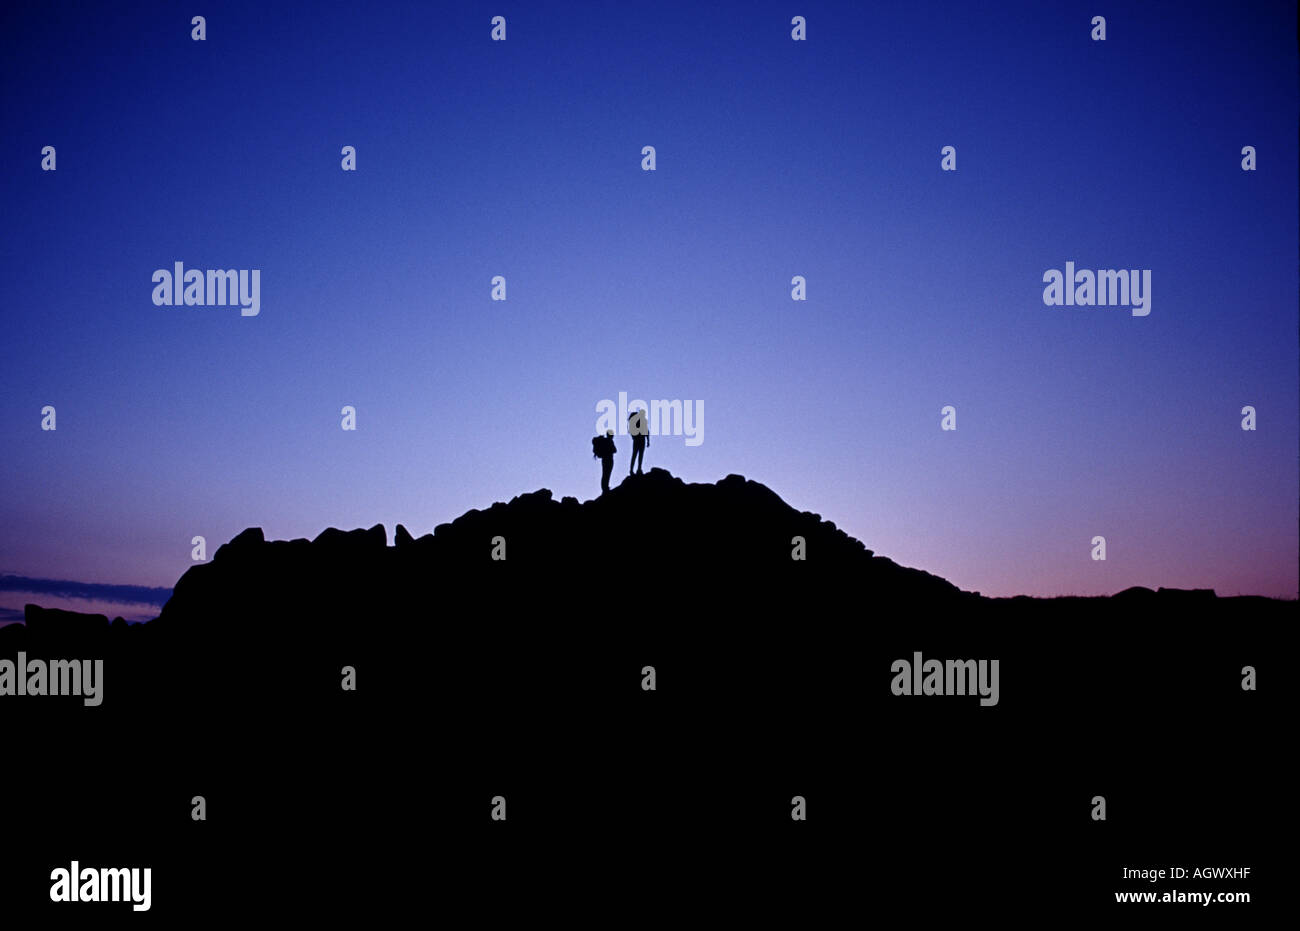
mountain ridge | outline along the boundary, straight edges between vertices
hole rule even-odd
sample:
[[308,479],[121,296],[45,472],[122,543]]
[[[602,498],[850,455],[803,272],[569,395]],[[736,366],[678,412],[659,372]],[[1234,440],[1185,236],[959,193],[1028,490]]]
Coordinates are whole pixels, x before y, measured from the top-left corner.
[[[484,572],[515,579],[565,575],[576,565],[610,573],[622,565],[642,565],[650,576],[667,565],[686,563],[730,578],[762,568],[766,580],[796,584],[815,582],[842,589],[845,582],[870,582],[878,597],[961,604],[971,608],[1107,600],[1133,608],[1180,607],[1242,599],[1238,604],[1285,602],[1260,596],[1218,597],[1215,590],[1133,586],[1111,595],[984,597],[925,570],[903,566],[879,554],[815,512],[797,510],[766,485],[733,473],[714,483],[688,482],[657,467],[644,475],[628,476],[607,494],[583,501],[541,488],[483,508],[473,508],[417,537],[397,522],[391,544],[384,524],[346,530],[328,526],[313,539],[267,540],[261,527],[248,527],[217,548],[212,559],[185,570],[154,622],[170,627],[189,616],[208,617],[215,602],[231,609],[230,599],[217,593],[222,589],[238,590],[243,598],[272,598],[275,572],[304,584],[348,570],[370,574],[369,582],[400,593],[404,582],[436,567],[488,580]],[[63,618],[80,632],[109,623],[108,616],[44,608],[28,603],[23,616],[47,631],[51,618]],[[336,612],[319,603],[310,609],[329,615]],[[745,584],[764,588],[764,583],[750,575]],[[282,611],[292,608],[274,598]],[[676,580],[690,589],[690,579]]]

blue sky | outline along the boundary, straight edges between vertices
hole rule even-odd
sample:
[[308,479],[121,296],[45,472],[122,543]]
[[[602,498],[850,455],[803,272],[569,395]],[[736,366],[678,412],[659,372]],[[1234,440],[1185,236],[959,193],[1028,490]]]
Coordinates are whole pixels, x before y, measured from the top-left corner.
[[[539,486],[588,499],[599,490],[589,445],[600,400],[633,397],[703,402],[704,443],[654,437],[646,461],[695,482],[741,473],[833,521],[878,552],[986,594],[1106,594],[1137,583],[1295,597],[1298,559],[1297,76],[1295,4],[900,4],[848,4],[320,4],[292,12],[281,4],[8,5],[5,9],[0,207],[6,220],[6,361],[0,372],[0,572],[108,583],[169,587],[188,566],[194,534],[215,547],[249,525],[273,538],[314,537],[322,528],[405,524],[415,532]],[[1069,261],[1081,268],[1151,269],[1152,311],[1044,306],[1042,274]],[[261,309],[154,306],[151,274],[179,260],[188,267],[261,269]],[[793,14],[807,17],[808,41],[790,40]],[[957,172],[940,171],[942,146],[957,147]],[[193,13],[207,16],[207,40],[190,40]],[[942,406],[956,406],[958,430],[939,430]],[[342,146],[357,147],[357,172],[340,170]],[[40,171],[42,146],[57,147],[57,171]],[[1088,558],[1095,534],[1109,541],[1104,564]],[[1096,13],[1107,16],[1107,41],[1088,38]],[[489,41],[495,14],[507,17],[507,41]],[[1242,146],[1257,147],[1258,170],[1241,171]],[[1258,408],[1258,430],[1239,429],[1245,404]],[[55,405],[58,430],[40,430],[40,409]],[[492,276],[507,278],[508,300],[490,300]],[[356,406],[357,431],[340,430],[342,406]],[[792,276],[806,277],[808,301],[791,301]],[[642,146],[656,147],[656,171],[640,170]]]

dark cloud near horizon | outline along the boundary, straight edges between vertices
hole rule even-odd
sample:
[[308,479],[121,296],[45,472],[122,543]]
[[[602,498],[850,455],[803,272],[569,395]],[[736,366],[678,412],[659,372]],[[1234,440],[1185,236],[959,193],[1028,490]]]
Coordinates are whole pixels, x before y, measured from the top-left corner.
[[70,580],[44,579],[13,575],[0,575],[0,591],[18,591],[62,597],[111,602],[163,606],[172,595],[171,588],[85,582]]

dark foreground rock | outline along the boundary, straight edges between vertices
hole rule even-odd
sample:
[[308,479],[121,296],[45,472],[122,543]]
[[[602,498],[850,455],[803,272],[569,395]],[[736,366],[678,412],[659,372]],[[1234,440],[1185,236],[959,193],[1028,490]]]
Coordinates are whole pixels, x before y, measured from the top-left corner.
[[[1277,682],[1291,645],[1296,603],[1134,587],[1109,598],[988,599],[878,555],[816,515],[796,511],[763,485],[733,475],[715,484],[688,484],[655,469],[592,501],[557,500],[545,489],[466,514],[419,536],[399,527],[390,547],[383,527],[324,531],[313,540],[271,541],[251,527],[184,574],[158,619],[139,625],[27,606],[27,624],[0,628],[0,657],[103,659],[102,703],[90,707],[75,697],[0,697],[6,760],[26,760],[9,790],[13,847],[6,873],[38,907],[51,870],[75,856],[104,865],[153,864],[157,918],[246,917],[252,903],[330,922],[349,912],[376,927],[404,916],[418,887],[429,905],[515,894],[531,902],[599,893],[631,904],[706,877],[724,899],[793,887],[800,903],[852,903],[851,889],[918,900],[936,890],[963,902],[1015,885],[1020,901],[999,900],[997,914],[1086,903],[1126,863],[1257,862],[1284,829],[1266,810],[1286,764]],[[893,695],[893,662],[916,657],[999,660],[1000,698]],[[1093,795],[1106,794],[1113,815],[1101,832],[1088,816]],[[793,796],[808,798],[809,821],[789,819]],[[1260,669],[1260,691],[1241,689],[1243,667]],[[498,794],[510,805],[505,824],[488,816]],[[208,821],[190,821],[192,798],[206,798]]]

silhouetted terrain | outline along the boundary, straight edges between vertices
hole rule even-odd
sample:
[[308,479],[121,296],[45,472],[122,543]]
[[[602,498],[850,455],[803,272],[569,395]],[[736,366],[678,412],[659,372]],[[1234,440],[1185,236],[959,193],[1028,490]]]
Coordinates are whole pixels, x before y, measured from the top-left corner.
[[[918,895],[939,887],[956,902],[1015,884],[1006,865],[1024,869],[1024,906],[1102,907],[1095,897],[1122,864],[1196,860],[1255,863],[1281,837],[1260,790],[1285,773],[1276,672],[1291,639],[1296,603],[1133,588],[1110,598],[987,599],[875,554],[817,515],[795,511],[765,486],[733,475],[715,484],[687,484],[655,468],[584,504],[543,490],[467,514],[416,538],[399,525],[391,547],[381,526],[275,543],[250,528],[184,574],[158,619],[142,626],[28,606],[26,624],[0,629],[0,657],[104,658],[103,705],[86,708],[79,698],[0,697],[6,746],[49,777],[9,788],[28,840],[6,869],[21,899],[39,907],[50,869],[71,860],[152,864],[156,916],[238,912],[241,896],[321,917],[363,910],[399,916],[419,894],[443,902],[490,893],[502,875],[536,895],[645,895],[707,879],[724,889],[796,888],[813,915],[868,881],[873,895]],[[893,696],[890,663],[918,652],[937,659],[999,658],[1001,700],[983,708],[975,697]],[[331,894],[308,907],[283,902],[293,884]],[[223,863],[241,871],[244,892],[220,892]],[[1106,794],[1110,820],[1093,824],[1088,800]],[[1242,666],[1259,667],[1260,691],[1240,689]],[[508,798],[507,822],[488,820],[492,795]],[[790,821],[791,796],[808,798],[809,821]],[[191,796],[206,796],[209,821],[190,821]],[[342,666],[356,668],[356,692],[340,689]],[[656,691],[642,691],[642,667],[656,667]],[[804,537],[807,559],[792,560],[792,537]],[[999,900],[997,913],[1019,912],[1019,903]]]

